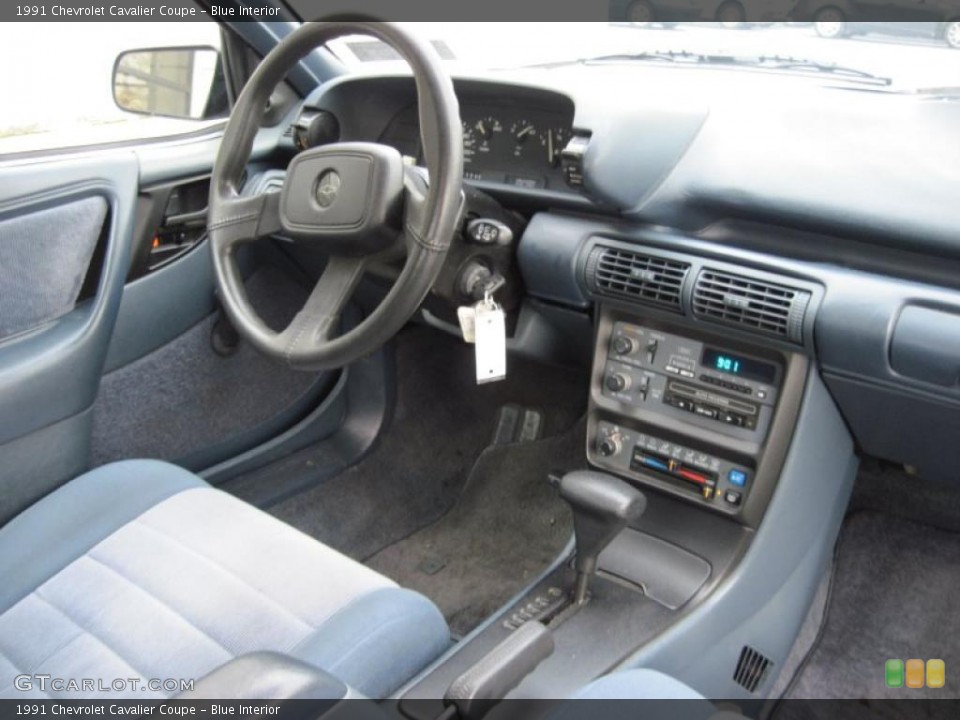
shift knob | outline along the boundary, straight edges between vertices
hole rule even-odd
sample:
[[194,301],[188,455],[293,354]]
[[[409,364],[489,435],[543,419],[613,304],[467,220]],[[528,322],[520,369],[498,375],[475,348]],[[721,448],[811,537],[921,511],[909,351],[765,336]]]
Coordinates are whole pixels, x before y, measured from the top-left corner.
[[641,516],[646,508],[646,498],[641,492],[620,479],[603,473],[591,471],[579,471],[565,475],[560,482],[560,495],[570,506],[573,512],[576,541],[576,554],[574,565],[577,575],[577,585],[574,592],[574,603],[583,604],[586,599],[589,579],[595,572],[600,554],[624,528]]

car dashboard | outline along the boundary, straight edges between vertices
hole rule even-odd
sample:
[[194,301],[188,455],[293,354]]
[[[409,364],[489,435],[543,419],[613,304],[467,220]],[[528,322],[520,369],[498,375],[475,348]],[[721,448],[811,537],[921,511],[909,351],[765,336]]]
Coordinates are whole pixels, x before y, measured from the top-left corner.
[[[770,98],[758,89],[724,98],[709,87],[693,88],[652,74],[644,92],[615,93],[586,84],[465,78],[455,80],[463,124],[467,223],[488,217],[508,230],[497,248],[466,233],[444,284],[449,305],[471,302],[461,277],[480,268],[506,276],[511,348],[536,354],[536,343],[560,354],[571,341],[588,343],[593,366],[586,455],[593,465],[756,528],[774,491],[811,371],[822,377],[861,448],[868,454],[908,465],[932,479],[952,479],[960,456],[951,440],[960,424],[960,247],[953,201],[959,187],[960,147],[941,142],[960,121],[960,104],[802,84],[789,98]],[[409,75],[361,76],[333,79],[304,101],[287,140],[298,149],[336,140],[380,142],[395,147],[412,164],[423,164],[415,89]],[[433,310],[437,325],[455,332],[457,316]],[[909,121],[913,134],[898,131]]]

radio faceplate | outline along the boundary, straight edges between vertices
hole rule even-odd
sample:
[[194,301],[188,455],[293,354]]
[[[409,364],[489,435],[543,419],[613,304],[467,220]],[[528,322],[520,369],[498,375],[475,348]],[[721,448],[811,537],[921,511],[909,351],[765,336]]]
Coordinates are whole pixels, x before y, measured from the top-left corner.
[[783,371],[781,365],[737,351],[722,348],[639,324],[616,322],[607,350],[602,387],[603,394],[616,401],[746,440],[761,441],[768,429],[777,399]]
[[596,354],[589,426],[588,456],[592,464],[628,478],[644,482],[727,514],[740,515],[753,488],[762,451],[776,414],[785,375],[785,360],[775,352],[747,349],[724,342],[693,338],[658,323],[630,320],[624,314],[607,310],[603,313]]

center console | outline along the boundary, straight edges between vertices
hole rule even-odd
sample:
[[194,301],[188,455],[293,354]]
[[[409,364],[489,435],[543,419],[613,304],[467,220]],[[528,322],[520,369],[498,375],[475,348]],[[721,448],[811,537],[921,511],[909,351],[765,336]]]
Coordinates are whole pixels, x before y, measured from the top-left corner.
[[789,354],[759,346],[751,346],[708,332],[693,331],[606,306],[601,310],[592,378],[587,448],[588,460],[593,466],[712,510],[754,525],[773,490],[776,476],[766,477],[763,464],[775,427],[791,360]]

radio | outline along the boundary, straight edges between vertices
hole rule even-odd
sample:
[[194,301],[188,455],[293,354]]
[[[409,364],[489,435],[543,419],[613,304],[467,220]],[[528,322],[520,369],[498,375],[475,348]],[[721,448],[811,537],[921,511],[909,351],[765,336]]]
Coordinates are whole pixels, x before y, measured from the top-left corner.
[[691,424],[718,430],[731,436],[755,441],[766,434],[777,400],[783,372],[782,364],[751,355],[715,346],[641,325],[619,322],[614,325],[607,354],[602,385],[603,396],[648,412],[671,416]]

